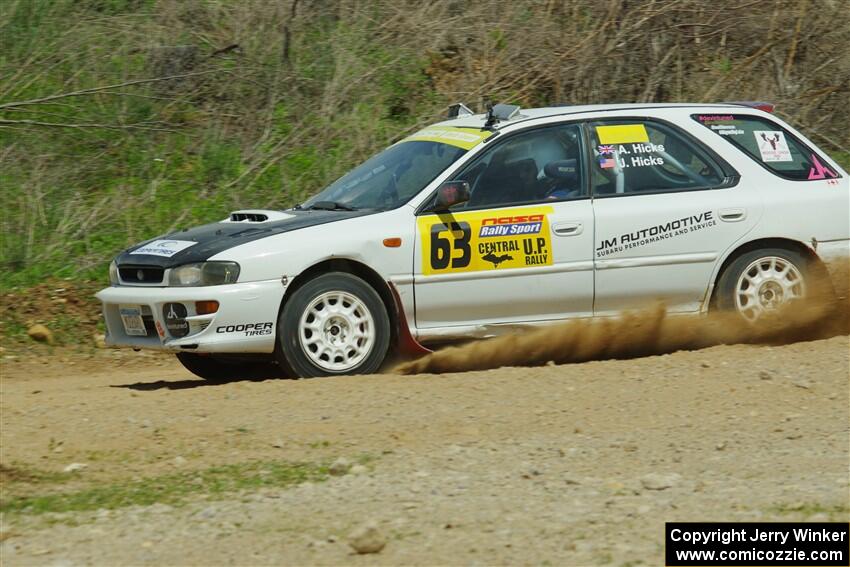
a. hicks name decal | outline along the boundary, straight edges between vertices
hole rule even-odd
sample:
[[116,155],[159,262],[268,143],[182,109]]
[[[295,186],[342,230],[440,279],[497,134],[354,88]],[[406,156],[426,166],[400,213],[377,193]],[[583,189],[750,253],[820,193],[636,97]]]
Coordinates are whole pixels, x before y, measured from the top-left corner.
[[664,223],[628,232],[609,238],[602,237],[598,242],[595,251],[595,257],[600,258],[659,242],[716,226],[716,220],[711,210],[673,220]]
[[666,152],[663,144],[646,143],[620,144],[616,145],[608,144],[597,146],[597,159],[599,167],[603,169],[617,168],[626,169],[630,167],[664,166],[664,158],[653,154]]
[[657,144],[650,142],[649,135],[644,124],[626,124],[622,125],[608,125],[595,127],[599,143],[596,147],[597,161],[598,166],[602,169],[622,170],[630,168],[655,167],[665,165],[665,160],[660,154],[664,154],[665,148],[663,144]]
[[552,264],[551,239],[548,216],[552,211],[551,207],[529,208],[422,216],[418,220],[418,227],[422,244],[423,258],[422,271],[425,275],[532,267]]

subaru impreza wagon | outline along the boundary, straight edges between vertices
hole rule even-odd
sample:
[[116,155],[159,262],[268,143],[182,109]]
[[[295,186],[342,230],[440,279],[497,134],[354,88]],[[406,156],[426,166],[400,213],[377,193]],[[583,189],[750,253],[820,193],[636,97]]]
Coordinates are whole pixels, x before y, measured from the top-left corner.
[[455,104],[451,118],[414,133],[372,157],[304,203],[287,210],[241,210],[216,223],[159,236],[123,251],[110,266],[111,286],[100,292],[110,346],[172,351],[191,372],[208,379],[235,377],[259,367],[301,377],[375,372],[392,349],[425,353],[434,344],[495,335],[512,329],[584,317],[605,317],[661,300],[671,312],[700,314],[712,309],[731,310],[750,322],[806,294],[813,273],[828,271],[832,260],[850,257],[850,190],[847,173],[803,134],[771,113],[771,105],[760,103],[628,104],[525,109],[500,104],[479,115]]

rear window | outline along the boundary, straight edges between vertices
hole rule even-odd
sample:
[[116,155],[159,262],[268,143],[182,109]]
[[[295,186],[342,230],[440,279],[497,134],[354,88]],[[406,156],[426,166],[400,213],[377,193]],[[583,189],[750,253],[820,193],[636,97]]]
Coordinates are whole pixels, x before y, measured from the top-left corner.
[[817,180],[840,177],[823,158],[784,129],[772,121],[758,116],[726,114],[696,114],[691,117],[744,152],[761,165],[779,176],[793,180]]

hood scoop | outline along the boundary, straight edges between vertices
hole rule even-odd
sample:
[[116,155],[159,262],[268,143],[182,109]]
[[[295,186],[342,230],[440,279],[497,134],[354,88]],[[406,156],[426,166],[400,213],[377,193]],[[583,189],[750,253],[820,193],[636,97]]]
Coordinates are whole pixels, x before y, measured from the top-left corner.
[[286,220],[294,216],[280,211],[247,209],[235,211],[230,213],[229,217],[221,222],[226,223],[263,223],[275,221]]

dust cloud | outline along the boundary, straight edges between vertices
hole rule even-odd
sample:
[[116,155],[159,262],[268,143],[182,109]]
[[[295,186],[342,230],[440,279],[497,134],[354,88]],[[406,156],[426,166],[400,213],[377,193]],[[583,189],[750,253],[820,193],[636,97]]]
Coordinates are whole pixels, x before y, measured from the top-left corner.
[[392,372],[400,374],[439,373],[494,369],[505,366],[537,366],[552,362],[560,364],[602,359],[620,359],[663,354],[683,350],[693,350],[724,344],[780,344],[825,338],[850,333],[850,309],[846,296],[838,297],[822,283],[813,286],[808,299],[792,303],[753,324],[744,321],[737,313],[715,312],[702,316],[669,315],[661,304],[642,311],[628,312],[617,318],[575,320],[560,324],[445,348],[421,358],[398,365]]

